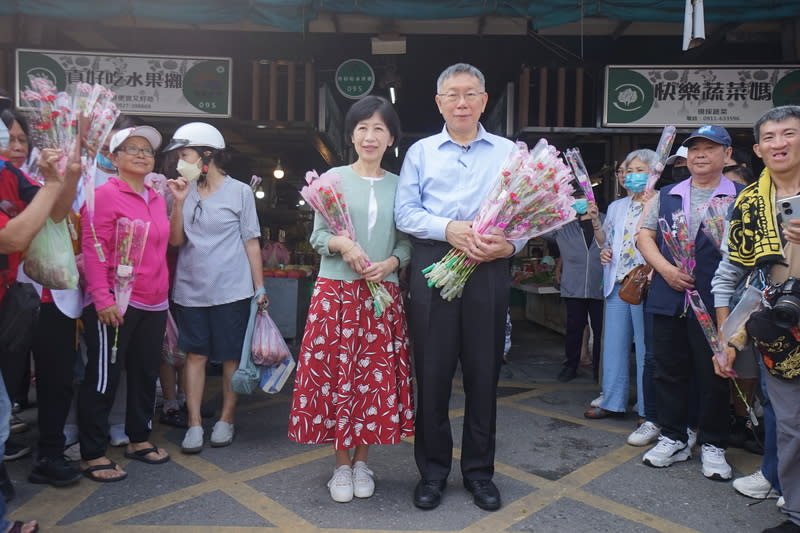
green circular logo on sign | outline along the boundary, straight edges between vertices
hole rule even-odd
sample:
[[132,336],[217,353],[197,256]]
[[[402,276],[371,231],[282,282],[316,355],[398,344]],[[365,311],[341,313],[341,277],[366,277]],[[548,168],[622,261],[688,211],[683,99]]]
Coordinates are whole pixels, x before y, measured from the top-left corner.
[[352,99],[359,99],[367,95],[372,91],[375,81],[374,71],[368,63],[359,59],[349,59],[340,64],[336,71],[335,78],[336,87],[340,93],[347,98]]
[[773,92],[773,103],[775,106],[790,105],[800,105],[800,71],[793,71],[788,74],[779,80],[775,86]]
[[607,107],[607,123],[630,123],[639,120],[649,112],[653,104],[653,91],[651,83],[643,76],[637,72],[630,70],[614,69],[609,72]]
[[30,85],[30,77],[46,78],[56,86],[57,90],[63,91],[66,87],[66,73],[62,67],[58,62],[46,55],[39,53],[22,51],[19,55],[19,63],[18,67],[19,77],[19,86],[21,91]]
[[196,108],[206,113],[225,115],[229,113],[228,106],[228,62],[209,60],[200,62],[191,67],[184,76],[183,85],[183,93],[187,101]]

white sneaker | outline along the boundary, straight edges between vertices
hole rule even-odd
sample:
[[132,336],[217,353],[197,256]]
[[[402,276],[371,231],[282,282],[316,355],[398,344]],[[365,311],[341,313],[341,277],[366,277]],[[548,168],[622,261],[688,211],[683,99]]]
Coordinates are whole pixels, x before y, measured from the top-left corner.
[[123,423],[119,425],[114,425],[110,426],[109,431],[110,442],[111,446],[118,447],[125,446],[130,443],[129,438],[125,432],[125,427]]
[[780,496],[776,502],[776,505],[777,507],[782,509],[784,507],[785,503],[785,498],[782,496]]
[[627,441],[628,444],[634,446],[645,446],[657,440],[660,434],[660,427],[649,421],[645,421],[633,432],[628,436]]
[[361,461],[356,461],[353,467],[353,472],[352,476],[353,480],[353,493],[356,498],[369,498],[374,494],[375,484],[373,478],[374,474],[367,466],[365,462]]
[[599,396],[590,402],[590,406],[593,407],[600,407],[601,402],[602,404],[603,398],[604,396],[602,392],[601,392]]
[[343,465],[335,469],[332,477],[327,484],[331,496],[334,501],[341,503],[345,503],[351,501],[354,495],[353,472],[351,467],[347,465]]
[[694,449],[697,442],[698,436],[698,432],[690,428],[687,428],[687,445],[690,450]]
[[685,443],[679,441],[673,440],[661,435],[658,444],[649,450],[643,457],[643,461],[646,465],[658,468],[666,467],[680,461],[688,460],[691,456],[691,451]]
[[779,497],[778,493],[773,489],[771,484],[763,475],[760,469],[753,473],[753,474],[735,479],[732,484],[734,489],[741,494],[748,497],[756,499],[774,499]]
[[710,479],[723,481],[731,479],[732,475],[732,470],[725,457],[725,450],[709,444],[703,444],[701,447],[701,453],[702,471],[704,476]]
[[186,454],[199,453],[203,447],[203,438],[204,434],[202,426],[190,426],[187,431],[181,445],[181,451]]
[[213,428],[210,443],[212,447],[224,447],[229,445],[232,443],[234,436],[234,425],[220,420],[216,422]]

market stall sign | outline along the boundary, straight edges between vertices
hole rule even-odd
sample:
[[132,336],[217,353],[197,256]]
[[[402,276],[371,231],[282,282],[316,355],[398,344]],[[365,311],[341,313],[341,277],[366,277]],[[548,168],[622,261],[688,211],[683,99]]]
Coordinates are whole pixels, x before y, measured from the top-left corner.
[[372,67],[366,62],[360,59],[348,59],[338,66],[335,76],[336,86],[340,94],[349,99],[359,99],[367,95],[372,91],[375,81],[375,76]]
[[17,103],[20,104],[19,93],[29,82],[29,76],[44,76],[54,82],[58,90],[64,90],[72,83],[81,82],[102,84],[116,94],[115,102],[123,113],[142,115],[211,117],[231,117],[232,58],[120,54],[111,55],[94,53],[42,50],[17,49],[16,74]]
[[666,124],[691,127],[708,123],[714,123],[729,127],[751,127],[763,113],[776,106],[800,103],[800,65],[752,66],[610,66],[606,67],[603,126],[662,126]]

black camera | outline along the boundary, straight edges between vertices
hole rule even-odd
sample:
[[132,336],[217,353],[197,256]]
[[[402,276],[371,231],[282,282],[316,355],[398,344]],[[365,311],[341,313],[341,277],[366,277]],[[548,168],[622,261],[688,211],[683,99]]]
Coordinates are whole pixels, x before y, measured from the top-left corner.
[[790,277],[783,284],[779,285],[774,288],[774,297],[776,298],[772,306],[772,316],[775,324],[782,328],[788,329],[800,325],[800,279]]

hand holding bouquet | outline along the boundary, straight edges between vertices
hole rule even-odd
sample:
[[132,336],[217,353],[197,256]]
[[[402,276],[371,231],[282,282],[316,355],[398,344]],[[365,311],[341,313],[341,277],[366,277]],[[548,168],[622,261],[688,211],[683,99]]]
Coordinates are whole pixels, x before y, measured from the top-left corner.
[[[557,228],[571,221],[575,216],[573,194],[574,190],[570,184],[573,177],[569,169],[558,156],[558,151],[542,138],[529,152],[525,143],[518,143],[501,168],[494,187],[482,204],[472,226],[475,232],[482,235],[498,234],[507,240],[529,239]],[[460,297],[467,280],[479,263],[468,257],[464,251],[453,248],[442,259],[422,270],[430,287],[441,288],[441,297],[449,301],[456,297]]]

